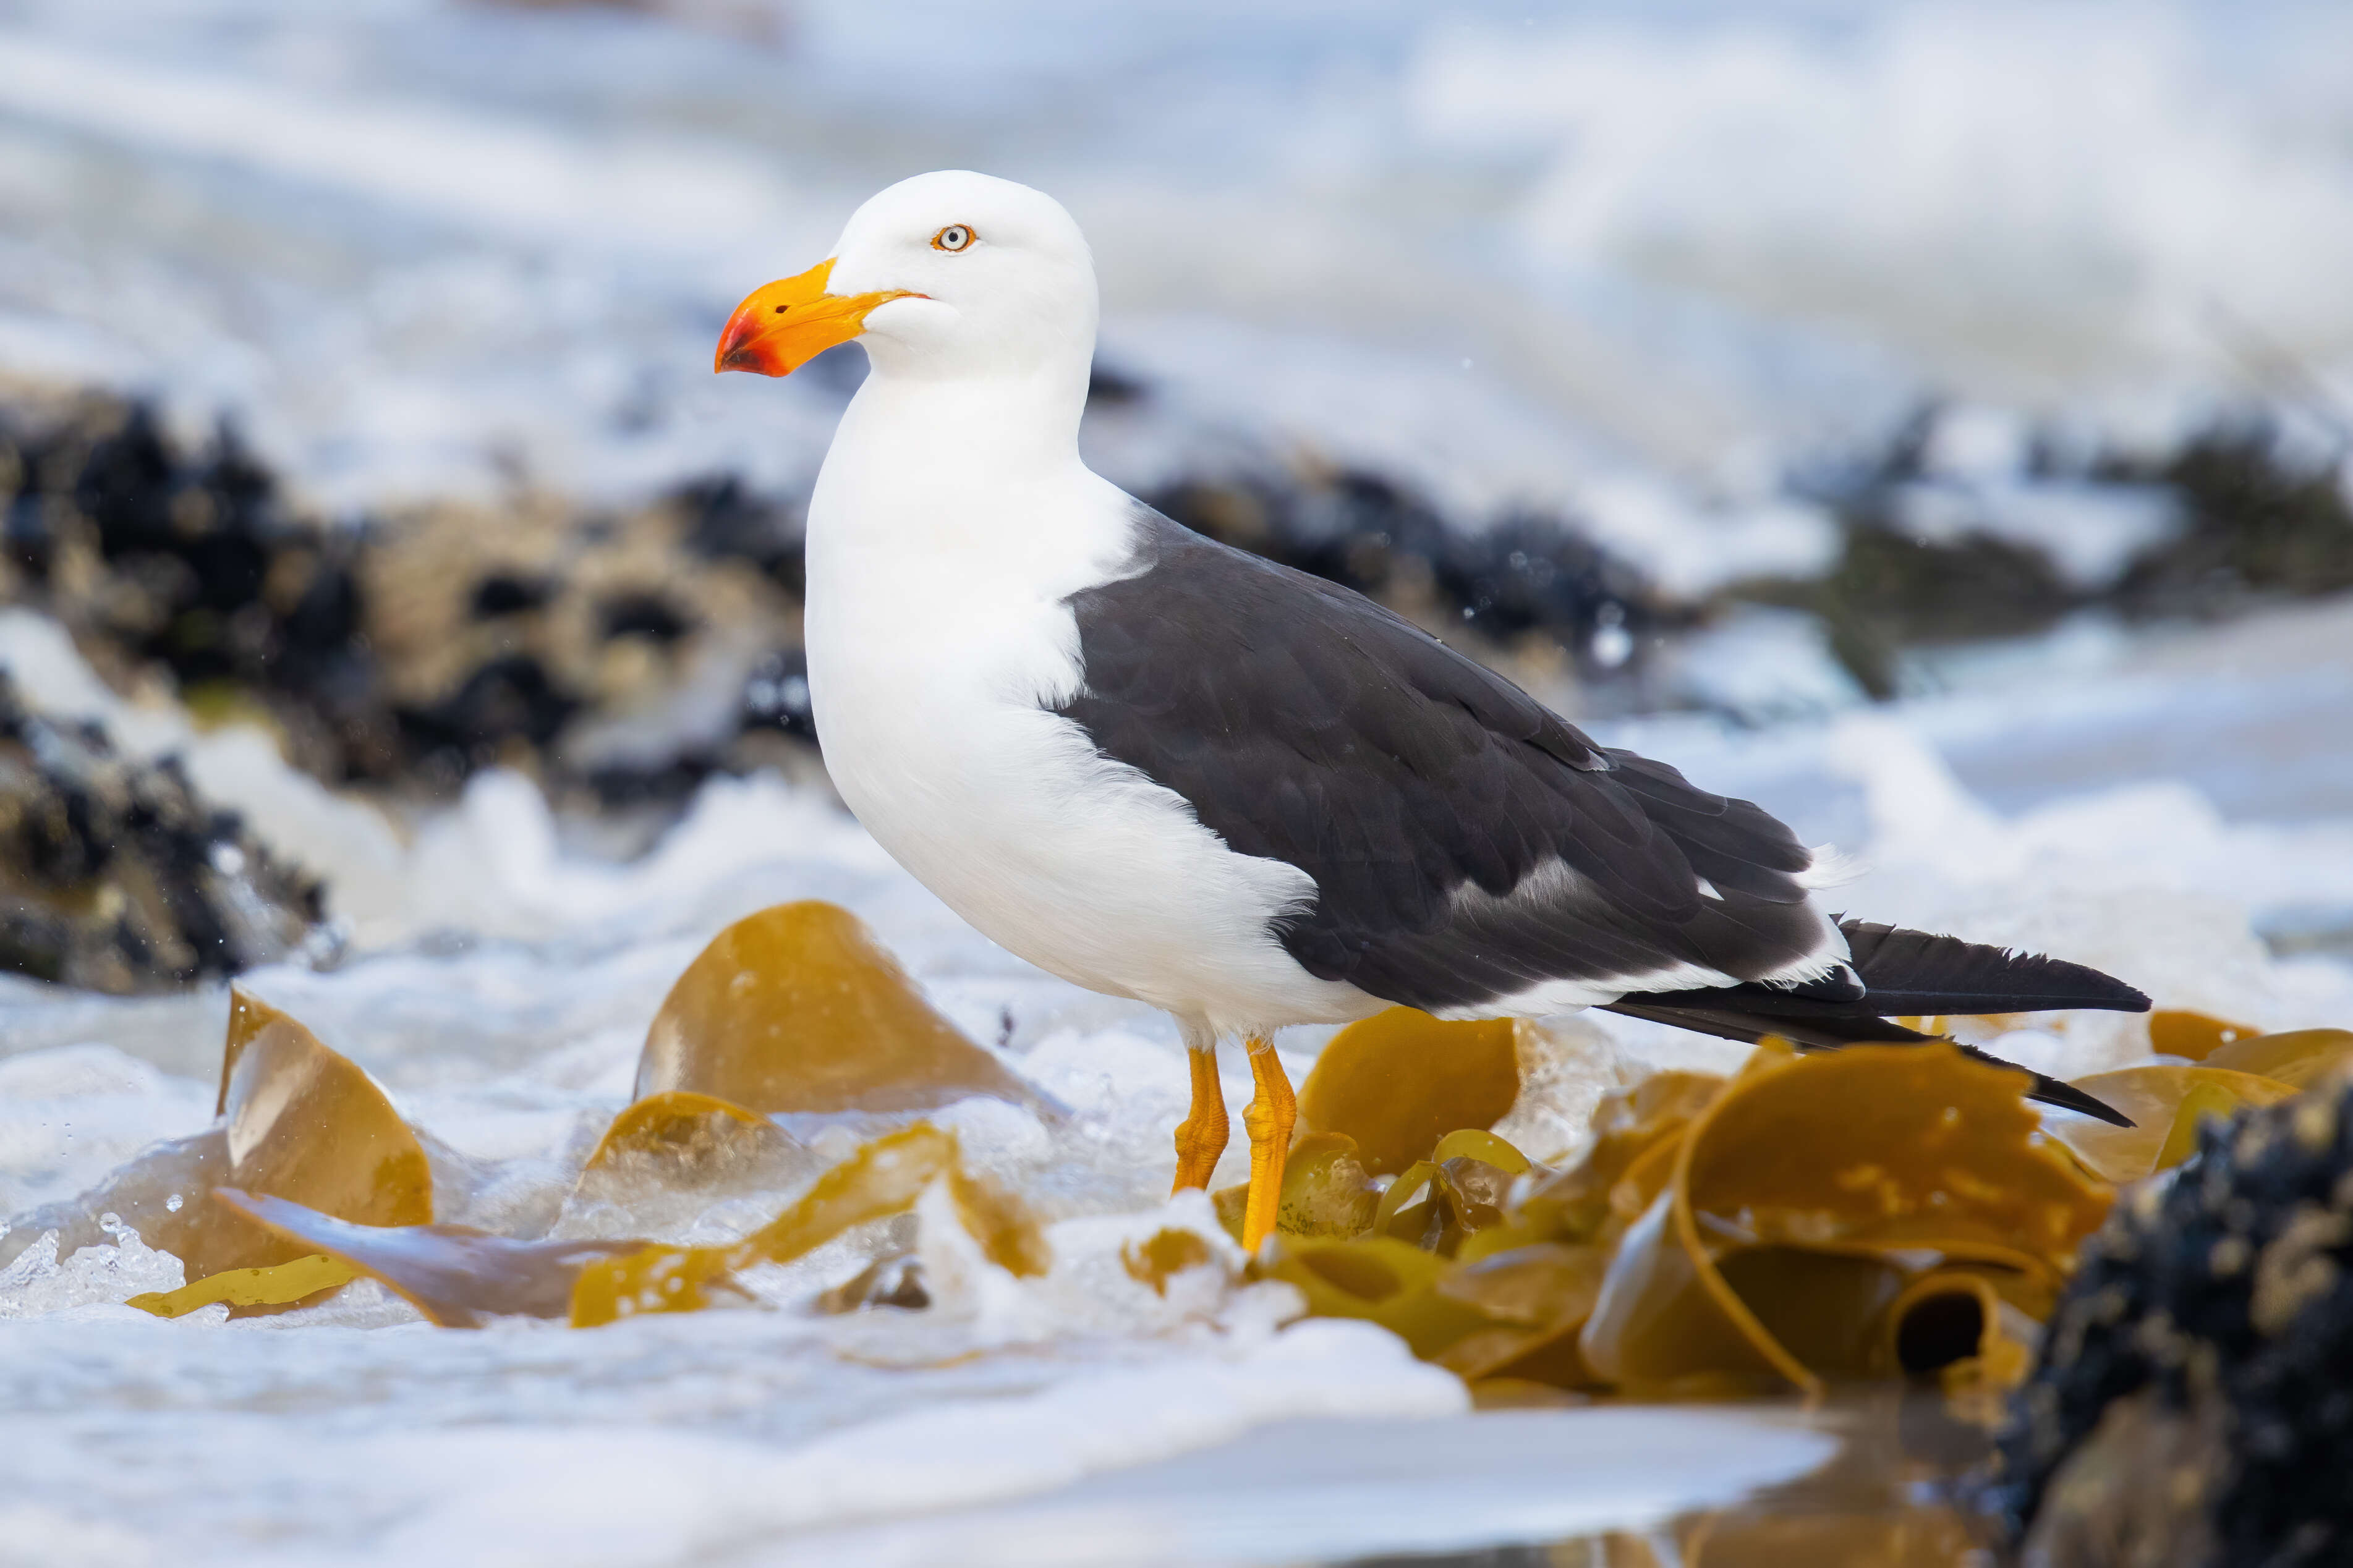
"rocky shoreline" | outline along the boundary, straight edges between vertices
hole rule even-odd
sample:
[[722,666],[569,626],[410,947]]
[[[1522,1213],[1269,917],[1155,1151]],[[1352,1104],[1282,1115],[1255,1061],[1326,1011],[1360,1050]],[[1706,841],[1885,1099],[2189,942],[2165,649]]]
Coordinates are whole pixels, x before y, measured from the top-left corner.
[[2015,1397],[1987,1499],[2028,1568],[2194,1568],[2207,1563],[2289,1564],[2343,1562],[2353,1539],[2353,1497],[2343,1482],[2353,1451],[2353,1396],[2341,1384],[2353,1329],[2353,1081],[2339,1077],[2295,1100],[2203,1127],[2196,1157],[2173,1174],[2133,1186],[2084,1249],[2078,1271],[2052,1321],[2036,1375]]
[[[584,817],[672,813],[705,778],[766,768],[820,777],[799,639],[802,580],[800,503],[721,476],[692,481],[636,508],[583,508],[549,496],[393,508],[356,520],[310,515],[225,424],[203,443],[177,442],[143,404],[89,394],[0,398],[0,599],[51,616],[117,692],[180,704],[198,724],[258,721],[297,770],[400,811],[448,797],[476,770],[499,764],[529,773],[563,809]],[[1955,475],[1953,416],[1930,410],[1874,463],[1807,483],[1844,542],[1820,577],[1736,584],[1699,602],[1675,598],[1557,516],[1452,519],[1405,485],[1372,472],[1268,459],[1159,487],[1146,499],[1202,532],[1368,593],[1576,713],[1604,715],[1705,703],[1675,683],[1675,648],[1755,605],[1808,616],[1855,688],[1874,698],[1896,693],[1907,648],[2033,632],[2087,607],[2130,618],[2224,616],[2270,601],[2353,587],[2353,513],[2334,471],[2253,418],[2214,426],[2163,460],[2039,457],[2008,489]],[[87,910],[122,903],[96,818],[79,852],[95,882],[16,891],[19,934],[0,966],[114,990],[173,984],[299,948],[332,889],[252,888],[279,937],[224,942],[195,916],[174,935],[172,899],[141,899],[143,949]],[[2158,520],[2143,548],[2092,577],[2003,531],[1989,509],[2054,489]],[[26,762],[9,774],[14,821],[78,820],[62,781]],[[207,809],[162,765],[115,756],[99,766],[119,792]],[[1093,395],[1132,418],[1152,390],[1105,373]],[[160,861],[139,875],[161,887],[174,874]]]

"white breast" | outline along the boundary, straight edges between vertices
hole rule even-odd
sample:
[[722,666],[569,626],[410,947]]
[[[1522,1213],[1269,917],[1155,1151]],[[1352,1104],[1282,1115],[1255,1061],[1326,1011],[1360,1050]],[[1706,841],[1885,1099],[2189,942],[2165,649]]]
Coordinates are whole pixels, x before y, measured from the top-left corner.
[[1308,975],[1269,933],[1269,918],[1314,898],[1314,881],[1287,862],[1236,855],[1197,820],[1184,800],[1131,768],[1101,757],[1082,728],[1050,710],[1079,689],[1078,633],[1067,595],[1114,574],[1126,552],[1128,499],[1072,461],[1065,471],[975,490],[968,473],[935,481],[921,464],[892,467],[859,462],[862,422],[854,407],[829,456],[810,508],[806,635],[813,707],[828,767],[846,802],[889,852],[971,924],[1013,952],[1083,987],[1137,998],[1227,1031],[1361,1016],[1383,1005],[1353,987]]

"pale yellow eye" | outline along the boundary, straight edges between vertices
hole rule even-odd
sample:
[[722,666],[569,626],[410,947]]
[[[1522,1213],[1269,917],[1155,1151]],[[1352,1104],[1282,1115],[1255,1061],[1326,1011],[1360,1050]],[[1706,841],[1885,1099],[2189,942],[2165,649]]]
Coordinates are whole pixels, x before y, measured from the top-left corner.
[[976,237],[968,226],[959,224],[946,226],[936,233],[931,242],[934,248],[952,252],[960,251],[967,247]]

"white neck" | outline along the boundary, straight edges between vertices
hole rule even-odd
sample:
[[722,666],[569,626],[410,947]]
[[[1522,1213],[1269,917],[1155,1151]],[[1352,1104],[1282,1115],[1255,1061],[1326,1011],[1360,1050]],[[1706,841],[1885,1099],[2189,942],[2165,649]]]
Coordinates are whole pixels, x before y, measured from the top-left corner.
[[1077,430],[1085,398],[1086,362],[975,377],[926,374],[878,354],[875,367],[843,416],[812,496],[807,538],[811,609],[827,595],[883,593],[923,575],[1014,584],[1060,594],[1099,578],[1124,550],[1129,522],[1120,492],[1086,468],[1077,452]]
[[996,375],[953,377],[926,374],[878,353],[873,369],[847,410],[832,447],[832,455],[887,446],[886,467],[902,473],[934,467],[973,478],[1034,476],[1078,463],[1076,438],[1087,391],[1083,368],[1074,376],[1060,367],[1040,367]]

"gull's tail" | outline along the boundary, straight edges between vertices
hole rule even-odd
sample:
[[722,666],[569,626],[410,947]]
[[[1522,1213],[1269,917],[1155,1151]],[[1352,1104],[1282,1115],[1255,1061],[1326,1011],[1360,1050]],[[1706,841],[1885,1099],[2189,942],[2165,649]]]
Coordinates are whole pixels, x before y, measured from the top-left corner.
[[[1770,1034],[1806,1048],[1826,1049],[1856,1043],[1923,1042],[1936,1037],[1892,1023],[1886,1015],[1964,1015],[2083,1009],[2147,1011],[2150,1000],[2138,990],[2084,965],[1875,923],[1841,920],[1860,988],[1843,976],[1793,987],[1757,983],[1705,989],[1628,994],[1605,1009],[1711,1035],[1752,1043]],[[2064,1082],[2032,1073],[2030,1098],[2126,1127],[2130,1121],[2108,1105]],[[1967,1054],[1995,1065],[2015,1067],[1966,1046]]]

